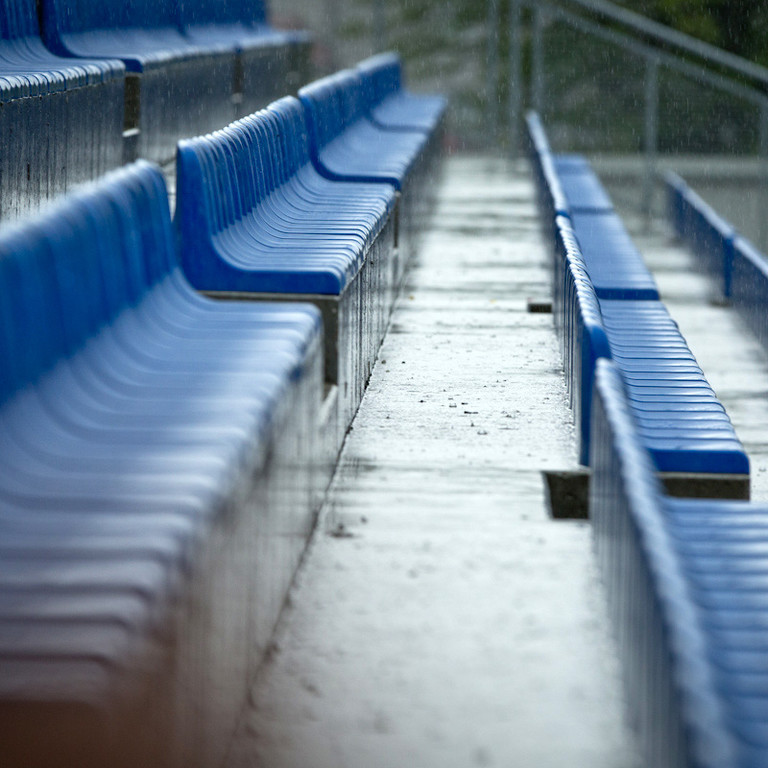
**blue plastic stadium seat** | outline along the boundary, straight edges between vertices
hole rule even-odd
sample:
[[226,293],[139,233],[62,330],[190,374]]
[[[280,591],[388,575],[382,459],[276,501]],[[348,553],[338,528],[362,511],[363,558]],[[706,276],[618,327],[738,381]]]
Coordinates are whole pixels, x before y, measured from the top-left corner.
[[554,324],[560,341],[568,387],[578,433],[580,463],[590,465],[593,440],[590,431],[593,375],[598,359],[613,358],[624,376],[628,398],[646,450],[650,451],[659,472],[749,475],[749,462],[726,413],[662,302],[652,276],[585,159],[577,155],[553,155],[541,122],[535,113],[527,114],[529,149],[545,236],[551,240]]
[[380,128],[369,118],[362,77],[357,71],[345,70],[317,81],[299,90],[299,97],[304,105],[309,135],[312,161],[320,173],[330,179],[345,181],[360,181],[392,184],[401,195],[399,210],[399,246],[406,262],[415,251],[424,217],[431,207],[435,166],[437,157],[435,135],[417,131],[396,131]]
[[371,120],[379,127],[391,130],[418,130],[431,135],[438,132],[445,115],[447,104],[446,99],[439,95],[412,94],[405,89],[403,83],[402,63],[398,55],[390,52],[373,56],[359,63],[356,68],[362,78],[363,94],[367,107],[367,113]]
[[558,290],[558,279],[563,266],[562,229],[568,230],[576,240],[591,281],[600,299],[658,300],[659,294],[654,280],[618,215],[614,211],[611,201],[586,159],[579,155],[556,155],[552,153],[545,131],[537,114],[532,112],[526,116],[529,156],[533,172],[543,233],[553,258],[553,289]]
[[344,70],[306,86],[299,91],[299,97],[305,106],[312,158],[321,173],[331,179],[349,181],[381,182],[391,184],[401,191],[417,166],[426,145],[426,136],[416,132],[391,132],[379,128],[368,119],[360,75],[350,70]]
[[194,286],[209,293],[306,296],[326,311],[326,371],[329,383],[339,385],[340,410],[335,448],[338,449],[359,403],[385,329],[402,270],[398,262],[394,238],[395,189],[390,184],[348,183],[324,179],[311,164],[303,109],[298,100],[288,97],[211,135],[179,142],[177,165],[177,224],[183,269]]
[[625,685],[645,764],[749,768],[766,764],[768,757],[768,697],[764,661],[768,647],[765,632],[768,622],[765,553],[768,530],[768,509],[763,505],[732,501],[671,499],[663,496],[619,371],[610,361],[599,360],[596,371],[593,417],[593,467],[590,492],[590,517],[624,671]]
[[122,163],[122,143],[124,66],[118,59],[74,62],[55,55],[45,48],[40,37],[36,3],[32,0],[0,0],[0,101],[3,105],[0,128],[3,151],[0,160],[0,219],[11,220],[23,216],[68,187],[96,176]]
[[123,61],[129,73],[136,77],[139,102],[138,125],[134,126],[134,114],[128,115],[128,126],[140,128],[138,151],[141,156],[161,162],[172,157],[176,140],[181,136],[212,129],[227,122],[233,115],[232,92],[235,70],[235,53],[231,46],[214,40],[203,45],[184,36],[179,25],[177,1],[159,2],[152,0],[103,0],[97,3],[86,0],[42,0],[43,35],[47,46],[59,55],[81,59],[117,58]]
[[0,686],[0,760],[3,765],[120,765],[214,766],[222,762],[251,677],[265,648],[311,527],[315,500],[316,421],[322,390],[321,326],[318,312],[309,305],[224,304],[200,297],[185,281],[177,262],[165,188],[159,169],[144,163],[118,172],[59,204],[44,216],[0,236],[0,435],[4,447],[0,478]]
[[605,213],[612,214],[614,210],[613,205],[597,176],[586,159],[577,155],[552,155],[555,172],[558,176],[569,214],[588,213]]
[[139,73],[164,64],[191,59],[214,52],[228,51],[228,46],[219,43],[206,49],[196,45],[185,37],[179,27],[177,2],[154,2],[150,0],[133,0],[129,3],[112,0],[96,3],[85,0],[43,0],[45,40],[51,49],[65,56],[101,58],[108,56],[124,60],[128,71]]
[[711,388],[676,325],[661,302],[652,300],[600,299],[592,283],[588,268],[566,218],[558,218],[558,238],[563,264],[557,275],[553,309],[563,351],[564,365],[580,440],[580,462],[589,465],[591,460],[590,409],[594,368],[598,357],[610,357],[617,363],[624,376],[631,407],[639,426],[645,448],[650,451],[659,471],[699,473],[749,474],[749,462],[722,405]]
[[599,299],[637,299],[659,300],[659,293],[655,281],[618,215],[612,212],[579,212],[572,210],[570,223]]

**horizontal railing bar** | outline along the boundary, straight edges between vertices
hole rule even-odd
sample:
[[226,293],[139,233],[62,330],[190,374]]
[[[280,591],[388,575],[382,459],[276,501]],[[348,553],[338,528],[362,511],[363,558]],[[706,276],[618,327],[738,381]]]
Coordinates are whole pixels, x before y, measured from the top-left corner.
[[[710,64],[715,64],[758,82],[762,85],[768,86],[768,68],[747,60],[737,55],[651,20],[639,14],[603,0],[560,0],[560,4],[570,4],[621,24],[637,33],[652,38],[657,42],[672,46],[698,57]],[[526,0],[527,4],[533,6],[537,4],[536,0]]]
[[545,3],[552,15],[561,18],[568,24],[581,31],[607,41],[619,47],[630,51],[635,55],[646,59],[653,58],[664,66],[675,70],[696,81],[705,82],[711,86],[758,106],[765,106],[768,102],[768,96],[761,91],[731,80],[724,76],[710,71],[705,68],[635,40],[624,33],[608,29],[583,17],[566,10],[556,3]]

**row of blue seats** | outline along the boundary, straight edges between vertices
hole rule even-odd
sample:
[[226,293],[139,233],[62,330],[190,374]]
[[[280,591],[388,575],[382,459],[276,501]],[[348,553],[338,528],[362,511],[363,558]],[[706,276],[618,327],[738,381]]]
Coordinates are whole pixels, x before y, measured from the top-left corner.
[[724,299],[738,312],[764,349],[768,350],[768,263],[765,256],[748,240],[741,235],[677,175],[668,173],[666,179],[669,218],[676,235],[688,248],[714,283],[718,297]]
[[342,71],[304,87],[298,93],[308,116],[310,150],[313,161],[323,175],[330,179],[384,182],[393,185],[401,199],[401,213],[398,233],[399,247],[406,258],[416,247],[415,242],[421,229],[419,224],[431,199],[429,191],[434,185],[435,157],[440,151],[446,102],[441,96],[412,96],[403,89],[399,78],[392,77],[391,72],[400,70],[390,56],[382,55],[363,62],[355,71]]
[[[718,298],[728,300],[731,295],[731,282],[734,257],[734,246],[737,234],[732,226],[726,221],[676,174],[669,172],[664,176],[667,193],[668,214],[676,236],[690,247],[706,272],[715,282]],[[749,245],[742,241],[741,247],[749,250]]]
[[39,219],[0,237],[1,388],[0,429],[4,458],[0,474],[0,722],[0,762],[5,766],[218,765],[311,527],[316,498],[317,417],[323,394],[320,314],[308,305],[217,303],[194,292],[180,273],[162,174],[142,162],[69,199]]
[[102,0],[98,4],[85,0],[41,0],[43,39],[50,50],[62,56],[89,59],[118,59],[123,62],[138,94],[139,156],[158,161],[170,159],[178,137],[214,129],[235,117],[234,93],[244,95],[240,110],[254,111],[286,91],[291,70],[300,55],[309,56],[308,34],[276,30],[268,25],[263,0],[161,0]]
[[[184,142],[179,147],[178,201],[175,228],[161,169],[142,160],[64,199],[41,216],[0,233],[0,437],[4,456],[0,482],[0,766],[210,768],[223,763],[253,676],[264,654],[329,478],[327,445],[338,451],[383,335],[401,271],[395,241],[397,188],[413,188],[405,167],[390,179],[331,181],[312,163],[306,109],[290,96],[216,133]],[[400,153],[404,137],[427,137],[407,121],[426,103],[388,86],[377,99],[407,120],[380,131],[371,163],[389,148]],[[339,417],[328,421],[322,320],[335,314],[336,355]],[[214,300],[192,289],[181,264],[197,285],[221,296],[273,299],[268,302]],[[352,174],[374,175],[356,160]],[[398,60],[386,55],[378,63],[387,68]]]
[[261,108],[308,74],[309,39],[306,34],[277,31],[267,25],[263,3],[164,0],[160,2],[78,2],[74,0],[45,0],[40,5],[41,29],[36,0],[0,0],[0,134],[3,150],[0,156],[0,218],[17,219],[69,187],[123,164],[125,150],[123,129],[138,130],[130,152],[159,161],[170,160],[179,137],[216,128],[237,116]]
[[640,738],[644,765],[692,768],[757,768],[768,765],[768,691],[765,662],[768,653],[766,567],[765,555],[768,538],[768,508],[747,502],[668,498],[664,495],[619,366],[602,358],[596,365],[592,430],[593,445],[590,511],[597,551],[617,636],[629,699],[631,719]]
[[[438,142],[446,102],[440,98],[411,96],[405,90],[378,90],[368,103],[387,104],[393,117],[388,128],[379,128],[362,107],[347,108],[350,101],[360,105],[362,86],[378,72],[400,66],[396,55],[382,55],[354,70],[346,70],[301,89],[298,99],[287,96],[263,110],[210,135],[180,141],[177,156],[176,220],[182,265],[194,287],[218,296],[260,297],[293,296],[308,298],[322,308],[326,329],[326,381],[337,387],[336,440],[330,455],[335,456],[364,393],[419,224],[413,209],[424,206],[433,193],[437,154],[428,150]],[[431,128],[413,128],[409,122],[412,104],[420,115],[426,103],[434,109]]]
[[123,154],[122,140],[125,66],[118,60],[83,60],[76,62],[53,55],[45,48],[41,39],[35,0],[2,0],[0,6],[0,147],[0,219],[18,219],[38,205],[39,201],[51,198],[77,183],[93,178],[122,163]]
[[528,131],[531,164],[533,169],[544,235],[551,246],[555,243],[555,222],[558,216],[567,216],[581,245],[594,286],[600,299],[659,299],[659,294],[655,282],[589,162],[582,156],[553,153],[538,115],[530,112],[526,120]]
[[[590,465],[592,380],[598,358],[614,359],[625,378],[635,417],[639,423],[644,443],[662,472],[749,475],[749,461],[724,409],[659,297],[653,279],[612,207],[609,198],[584,159],[568,156],[564,159],[552,154],[538,118],[532,114],[528,120],[533,149],[532,156],[544,216],[555,217],[543,222],[553,243],[553,314],[563,353],[565,371],[579,438],[579,461]],[[585,225],[583,216],[591,216],[591,225]]]

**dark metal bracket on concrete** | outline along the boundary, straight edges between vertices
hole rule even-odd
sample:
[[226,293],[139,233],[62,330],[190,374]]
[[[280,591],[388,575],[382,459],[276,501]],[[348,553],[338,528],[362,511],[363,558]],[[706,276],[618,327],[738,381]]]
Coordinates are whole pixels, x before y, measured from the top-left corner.
[[[659,476],[667,495],[678,498],[705,498],[735,500],[750,500],[750,475],[661,472]],[[574,470],[543,472],[548,498],[548,507],[553,520],[589,520],[589,487],[591,470],[584,468]]]
[[204,291],[204,295],[215,299],[230,300],[274,302],[304,302],[311,303],[320,309],[324,328],[325,382],[331,385],[338,385],[338,343],[337,345],[339,306],[342,297],[328,295],[273,293]]
[[527,312],[534,314],[552,314],[553,308],[552,302],[550,300],[529,298],[527,301]]
[[548,509],[553,520],[587,520],[589,516],[589,485],[591,472],[587,469],[566,471],[546,471],[542,473],[546,484],[548,499]]
[[731,500],[743,500],[748,501],[750,497],[750,475],[681,473],[658,473],[668,495],[680,498],[705,498]]

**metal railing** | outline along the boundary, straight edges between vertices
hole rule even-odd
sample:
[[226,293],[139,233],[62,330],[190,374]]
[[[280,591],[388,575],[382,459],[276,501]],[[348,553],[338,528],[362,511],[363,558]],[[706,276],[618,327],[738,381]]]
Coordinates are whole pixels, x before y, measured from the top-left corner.
[[[553,29],[564,28],[596,46],[610,48],[632,58],[632,70],[620,73],[624,81],[632,81],[642,105],[642,118],[637,118],[638,132],[642,133],[633,151],[641,153],[644,159],[641,205],[643,212],[650,218],[653,206],[660,148],[660,121],[675,105],[668,102],[664,115],[660,114],[660,77],[678,77],[714,95],[709,103],[722,97],[743,105],[740,120],[756,124],[749,154],[757,156],[761,206],[768,211],[768,69],[678,32],[604,0],[509,0],[508,127],[508,140],[513,152],[520,152],[522,119],[526,103],[546,116],[559,92],[548,81],[548,70],[568,53],[559,49],[550,54],[546,42]],[[498,91],[498,44],[492,46],[489,41],[488,94],[488,124],[495,133],[498,122],[498,105],[493,97]],[[489,0],[489,39],[498,37],[498,30],[491,27],[499,18],[499,0]],[[760,241],[768,243],[768,217],[761,217]],[[708,120],[708,114],[693,115],[692,120]],[[610,94],[606,94],[606,104],[610,103]]]

